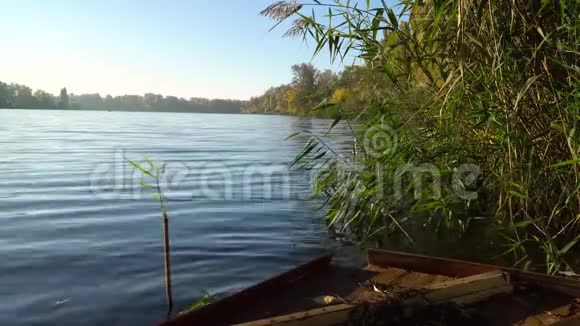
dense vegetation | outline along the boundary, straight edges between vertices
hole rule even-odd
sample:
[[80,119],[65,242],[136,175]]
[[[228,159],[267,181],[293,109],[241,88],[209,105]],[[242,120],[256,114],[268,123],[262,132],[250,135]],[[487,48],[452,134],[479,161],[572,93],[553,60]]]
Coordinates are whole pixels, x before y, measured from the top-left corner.
[[293,76],[291,84],[270,88],[261,96],[251,98],[242,108],[242,113],[261,113],[276,114],[309,115],[313,112],[308,110],[327,97],[329,93],[340,78],[330,70],[320,71],[311,64],[307,63],[291,66]]
[[[373,112],[368,111],[368,99],[384,96],[389,89],[383,86],[391,83],[384,74],[378,73],[364,66],[356,65],[348,66],[337,74],[329,70],[320,71],[309,63],[302,63],[291,67],[293,75],[292,83],[270,88],[263,95],[251,98],[242,108],[242,113],[256,113],[302,115],[326,117],[335,117],[340,114],[332,104],[340,104],[342,113],[362,114],[369,117]],[[384,87],[371,87],[377,83]],[[367,106],[366,111],[361,110],[361,106]]]
[[[356,120],[360,127],[353,132],[354,145],[349,157],[338,156],[321,137],[308,137],[303,152],[294,163],[302,168],[319,170],[314,182],[316,193],[326,196],[327,220],[332,229],[362,243],[383,246],[398,233],[407,244],[420,242],[425,234],[457,239],[466,236],[490,243],[514,264],[523,268],[572,275],[580,265],[577,244],[580,239],[580,136],[577,130],[580,117],[579,18],[578,2],[561,0],[501,1],[469,0],[399,0],[392,9],[383,2],[374,8],[369,0],[360,4],[338,1],[330,2],[315,1],[309,5],[291,1],[278,1],[261,12],[278,22],[295,17],[288,35],[315,40],[316,52],[327,46],[333,60],[356,55],[364,64],[348,68],[363,72],[366,77],[353,84],[361,90],[337,99],[336,92],[322,100],[316,109],[333,110],[340,120]],[[481,259],[478,247],[473,246],[472,258]],[[350,95],[359,106],[348,104]]]
[[58,97],[41,90],[33,92],[31,88],[24,85],[14,84],[8,84],[0,82],[0,108],[39,109],[62,109],[140,111],[183,112],[228,113],[240,113],[243,101],[199,98],[193,98],[187,99],[148,93],[143,96],[135,95],[112,96],[108,95],[102,97],[98,94],[68,94],[66,88],[62,89]]

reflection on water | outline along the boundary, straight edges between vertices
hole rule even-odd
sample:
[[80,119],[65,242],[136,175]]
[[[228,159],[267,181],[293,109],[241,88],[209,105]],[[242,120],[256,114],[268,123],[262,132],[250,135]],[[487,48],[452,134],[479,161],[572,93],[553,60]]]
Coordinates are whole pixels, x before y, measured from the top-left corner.
[[[303,138],[284,140],[292,132],[304,130],[321,133],[328,128],[330,121],[282,116],[42,111],[0,110],[0,256],[2,260],[0,267],[0,325],[81,324],[150,324],[163,318],[165,312],[161,228],[157,204],[136,186],[139,177],[125,162],[126,157],[141,161],[144,153],[166,162],[171,173],[166,188],[172,199],[169,206],[173,255],[174,291],[176,306],[181,309],[199,297],[200,288],[222,296],[249,285],[322,253],[332,245],[320,220],[319,200],[309,198],[308,175],[287,171],[287,165],[303,146]],[[343,142],[339,128],[333,142]]]

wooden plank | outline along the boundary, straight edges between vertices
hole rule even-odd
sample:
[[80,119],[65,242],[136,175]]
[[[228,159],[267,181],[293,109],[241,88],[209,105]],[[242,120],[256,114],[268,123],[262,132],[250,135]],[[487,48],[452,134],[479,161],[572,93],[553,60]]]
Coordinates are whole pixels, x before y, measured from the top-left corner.
[[549,276],[544,274],[523,271],[511,268],[470,262],[434,257],[377,249],[368,249],[367,254],[368,264],[380,267],[393,267],[431,274],[436,274],[454,277],[464,277],[496,270],[506,271],[510,273],[513,283],[519,283],[543,289],[550,290],[576,297],[580,297],[580,281],[558,277]]
[[447,276],[441,275],[435,275],[435,277],[433,281],[433,283],[436,283],[443,282],[455,279],[455,278]]
[[234,325],[235,326],[268,326],[272,325],[289,326],[328,326],[339,325],[345,322],[348,319],[350,312],[357,306],[345,304],[341,304],[332,306],[310,310],[292,314],[240,324]]
[[538,315],[529,317],[525,319],[526,320],[517,325],[528,326],[576,326],[580,325],[580,315],[576,315],[562,318],[554,316],[551,316],[545,313]]
[[382,267],[374,265],[368,265],[362,269],[364,270],[377,273],[383,273],[389,270],[392,267]]
[[469,305],[481,302],[489,299],[497,295],[502,294],[507,294],[513,292],[513,285],[505,285],[503,286],[497,287],[485,290],[480,291],[454,298],[448,301],[463,305]]
[[215,325],[225,323],[226,318],[243,310],[259,298],[274,296],[281,290],[293,286],[296,282],[309,276],[327,271],[330,267],[332,255],[325,255],[290,270],[251,287],[244,289],[237,293],[200,308],[192,312],[180,315],[173,319],[168,321],[162,322],[161,325],[166,326],[201,325]]
[[[371,281],[388,286],[396,283],[400,279],[411,273],[411,272],[402,269],[394,268],[387,268],[382,270],[383,272],[374,276],[370,278],[370,282]],[[359,286],[347,296],[347,300],[356,302],[364,299],[366,295],[367,290]]]
[[577,314],[579,315],[569,317],[561,320],[552,325],[554,326],[576,326],[580,325],[580,314]]
[[394,284],[398,280],[406,275],[410,273],[410,272],[402,269],[394,268],[388,268],[383,272],[372,277],[370,280],[380,284],[389,285]]
[[419,289],[431,284],[436,277],[435,275],[428,274],[415,272],[411,272],[399,279],[392,284],[404,287]]
[[[404,278],[409,274],[413,273],[418,274],[415,272],[393,267],[381,267],[374,265],[368,265],[363,269],[369,271],[379,273],[370,279],[371,280],[377,283],[386,284],[384,285],[400,284],[399,280]],[[450,276],[430,274],[418,273],[424,275],[428,275],[427,279],[420,282],[423,286],[431,283],[438,283],[456,278]],[[392,277],[394,273],[397,277]]]
[[568,295],[572,297],[580,297],[580,281],[558,277],[548,276],[548,275],[530,272],[526,272],[510,268],[502,268],[502,270],[510,272],[513,281],[524,285],[531,286],[547,290],[551,290],[557,292]]
[[[488,273],[434,284],[428,287],[428,292],[404,301],[403,304],[412,304],[422,302],[426,304],[439,303],[447,302],[451,301],[463,304],[472,304],[489,298],[496,294],[510,292],[514,289],[509,283],[509,278],[507,273],[497,272]],[[346,303],[322,308],[245,323],[236,326],[269,326],[273,325],[286,326],[329,326],[340,325],[348,320],[350,312],[358,306]],[[417,277],[428,276],[433,276],[425,274],[416,273]]]
[[543,326],[547,325],[562,326],[576,326],[580,325],[580,299],[575,299],[573,303],[566,305],[550,310],[534,316],[528,317],[523,323],[523,325],[539,325]]
[[[448,301],[452,298],[464,296],[485,291],[489,291],[510,286],[509,278],[509,274],[504,272],[495,271],[471,276],[463,278],[432,284],[424,289],[429,292],[424,294],[424,298],[429,302],[433,302],[435,303]],[[493,294],[501,293],[502,291],[496,293],[492,291]],[[464,300],[467,302],[470,300],[466,299]]]
[[381,267],[394,267],[423,273],[443,275],[454,277],[465,277],[473,275],[479,274],[499,269],[494,266],[478,264],[432,257],[404,253],[400,252],[375,249],[368,249],[367,254],[368,265],[375,265]]

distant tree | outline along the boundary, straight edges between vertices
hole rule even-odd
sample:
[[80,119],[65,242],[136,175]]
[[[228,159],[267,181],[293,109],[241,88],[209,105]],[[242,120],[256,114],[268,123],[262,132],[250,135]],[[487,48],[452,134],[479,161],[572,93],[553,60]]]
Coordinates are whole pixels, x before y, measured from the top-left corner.
[[46,92],[41,90],[36,90],[38,91],[34,92],[34,97],[36,98],[37,104],[39,109],[55,109],[56,107],[54,96]]
[[329,70],[321,72],[310,63],[295,64],[291,68],[293,77],[291,84],[272,87],[266,91],[262,96],[252,98],[242,106],[242,112],[251,113],[277,113],[299,115],[312,114],[309,110],[326,98],[331,96],[333,88],[339,77]]
[[129,110],[133,110],[138,111],[143,109],[144,108],[143,101],[142,97],[138,95],[124,95],[120,97],[119,96],[120,100],[119,106],[122,108]]
[[[106,110],[149,111],[184,112],[233,113],[240,113],[244,101],[219,99],[195,98],[188,99],[172,96],[165,96],[159,94],[147,93],[143,96],[139,95],[127,95],[115,96],[107,95],[103,98],[97,93],[76,95],[68,92],[66,88],[62,88],[58,97],[40,90],[33,93],[29,87],[17,84],[8,84],[0,82],[0,108],[47,109],[73,109]],[[278,103],[276,98],[271,103]]]
[[35,98],[32,93],[32,89],[28,87],[23,85],[13,84],[13,88],[15,89],[14,104],[15,107],[20,108],[30,109],[37,108],[37,102]]
[[113,97],[110,95],[106,95],[103,102],[104,108],[109,110],[113,109],[114,105]]
[[[311,115],[323,117],[335,117],[339,114],[343,115],[364,116],[372,114],[373,110],[368,108],[372,99],[385,98],[397,98],[396,90],[392,82],[384,74],[368,65],[359,65],[345,66],[342,72],[336,73],[328,69],[321,71],[317,69],[310,63],[303,63],[291,66],[293,78],[291,83],[268,89],[263,95],[251,98],[243,107],[241,112],[250,113],[279,113],[295,115]],[[324,102],[328,104],[338,104],[340,105],[320,106],[315,111],[313,108]],[[394,60],[404,58],[405,53],[401,52]],[[385,34],[391,43],[392,34]],[[365,111],[361,112],[362,107],[366,107]],[[401,64],[401,69],[405,68]]]
[[151,110],[157,109],[162,101],[164,96],[160,95],[151,93],[146,93],[143,97],[143,103],[146,109]]
[[74,104],[78,104],[82,109],[104,109],[103,100],[99,93],[95,93],[93,94],[85,94],[77,95],[69,94],[69,103],[72,109]]
[[335,73],[334,73],[330,70],[327,69],[317,74],[316,85],[319,90],[324,92],[329,90],[333,88],[334,84],[337,80],[338,79]]
[[303,63],[301,64],[296,64],[291,67],[293,75],[292,83],[296,85],[307,91],[311,91],[313,89],[319,72],[311,63]]
[[14,103],[13,98],[13,91],[11,86],[5,83],[1,82],[0,83],[0,108],[9,108],[13,107]]
[[341,103],[345,101],[348,96],[348,90],[345,88],[338,88],[335,90],[334,91],[330,100],[331,103]]
[[69,107],[69,98],[66,87],[65,89],[64,87],[62,90],[61,88],[60,94],[58,106],[59,109],[68,109]]

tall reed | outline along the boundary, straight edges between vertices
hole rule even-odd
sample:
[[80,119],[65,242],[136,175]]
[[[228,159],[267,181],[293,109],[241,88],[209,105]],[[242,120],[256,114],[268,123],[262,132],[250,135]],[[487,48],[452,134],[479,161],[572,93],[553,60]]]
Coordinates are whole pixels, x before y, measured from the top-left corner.
[[169,228],[169,221],[167,213],[166,204],[167,199],[164,194],[163,189],[161,184],[164,178],[166,165],[163,163],[154,163],[149,157],[145,156],[145,160],[148,164],[148,168],[132,160],[128,160],[129,164],[133,166],[136,170],[140,172],[145,176],[150,178],[153,182],[153,184],[141,181],[140,186],[149,192],[152,197],[159,202],[161,213],[163,236],[164,265],[166,298],[168,307],[167,314],[168,318],[170,317],[173,309],[173,297],[172,290],[171,267],[170,259],[171,255]]
[[[423,224],[460,233],[476,218],[493,218],[505,249],[514,264],[523,268],[573,275],[580,230],[580,136],[577,131],[580,117],[579,6],[578,1],[536,0],[527,1],[445,0],[416,1],[401,0],[392,8],[383,3],[374,8],[369,0],[362,4],[338,1],[301,4],[295,1],[280,1],[265,9],[262,14],[281,21],[290,17],[296,18],[287,34],[315,40],[315,54],[327,47],[333,61],[356,55],[368,69],[385,74],[394,86],[379,84],[368,86],[393,88],[382,98],[367,98],[368,104],[379,108],[374,116],[359,122],[364,126],[354,132],[355,144],[348,160],[335,156],[323,140],[312,137],[295,163],[307,168],[317,168],[320,172],[314,181],[318,192],[327,196],[327,222],[335,228],[365,242],[382,240],[392,231],[402,232],[411,242],[418,215],[425,220]],[[417,190],[417,176],[409,176],[405,166],[430,174],[428,186]],[[466,184],[456,176],[463,165],[479,173]],[[467,189],[477,195],[462,196]],[[340,104],[330,104],[340,110]]]

